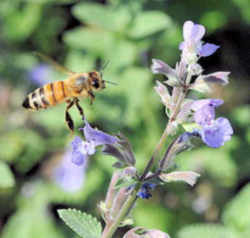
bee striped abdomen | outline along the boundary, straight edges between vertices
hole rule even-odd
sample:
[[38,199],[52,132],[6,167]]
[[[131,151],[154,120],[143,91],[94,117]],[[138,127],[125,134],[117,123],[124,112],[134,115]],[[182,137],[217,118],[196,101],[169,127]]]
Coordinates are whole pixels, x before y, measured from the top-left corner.
[[31,109],[38,110],[42,108],[47,108],[49,105],[49,103],[45,96],[44,92],[44,88],[42,87],[37,89],[33,92],[29,94],[28,95],[25,99],[23,103],[23,107],[27,109]]
[[66,99],[69,94],[66,87],[65,88],[65,83],[62,81],[57,81],[57,82],[46,84],[44,87],[36,89],[35,91],[29,94],[26,98],[23,103],[23,107],[27,109],[31,109],[38,110],[43,108],[44,109],[50,106],[52,106],[64,101]]
[[65,84],[63,81],[56,81],[58,82],[51,83],[44,86],[45,96],[50,105],[54,105],[61,102],[65,100],[68,95],[68,93],[66,89]]

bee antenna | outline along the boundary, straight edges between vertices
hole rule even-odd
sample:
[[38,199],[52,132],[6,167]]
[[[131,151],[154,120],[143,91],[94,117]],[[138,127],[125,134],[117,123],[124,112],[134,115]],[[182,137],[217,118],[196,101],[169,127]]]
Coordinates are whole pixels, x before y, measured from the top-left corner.
[[103,80],[106,82],[110,84],[117,85],[118,85],[118,83],[106,80]]
[[106,67],[107,67],[110,62],[108,59],[102,66],[100,70],[100,71],[104,71]]

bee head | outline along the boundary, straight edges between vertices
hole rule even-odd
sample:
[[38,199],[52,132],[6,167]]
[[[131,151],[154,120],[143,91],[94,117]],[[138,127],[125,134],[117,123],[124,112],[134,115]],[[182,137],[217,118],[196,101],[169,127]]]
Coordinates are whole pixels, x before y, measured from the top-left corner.
[[98,72],[94,71],[89,73],[90,84],[92,89],[96,91],[100,90],[105,88],[105,82],[102,78],[102,74]]

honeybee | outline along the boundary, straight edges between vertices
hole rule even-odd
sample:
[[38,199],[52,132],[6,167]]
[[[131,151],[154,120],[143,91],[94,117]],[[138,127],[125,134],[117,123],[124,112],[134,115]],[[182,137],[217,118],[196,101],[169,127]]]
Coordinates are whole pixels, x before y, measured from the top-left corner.
[[70,76],[67,79],[46,84],[43,86],[28,94],[24,100],[22,105],[25,109],[29,109],[35,111],[53,106],[63,102],[67,102],[67,106],[65,112],[65,120],[70,130],[73,132],[74,128],[74,123],[69,113],[69,110],[74,104],[82,117],[84,117],[84,112],[82,108],[79,103],[79,97],[84,98],[90,97],[91,103],[92,104],[95,98],[94,92],[99,91],[105,88],[105,82],[102,78],[102,73],[97,71],[93,71],[86,73],[76,73],[71,71],[60,65],[56,62],[50,58],[40,53],[37,53],[39,56],[53,64],[58,70],[65,72]]

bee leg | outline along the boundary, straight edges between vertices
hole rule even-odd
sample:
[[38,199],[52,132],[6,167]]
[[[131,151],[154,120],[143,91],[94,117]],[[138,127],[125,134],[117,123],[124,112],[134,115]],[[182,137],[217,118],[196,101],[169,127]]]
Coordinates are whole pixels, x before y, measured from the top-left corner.
[[79,103],[79,99],[77,98],[75,98],[74,101],[77,108],[79,112],[83,119],[84,119],[84,113],[83,109],[80,105]]
[[94,101],[95,97],[95,96],[92,91],[89,91],[88,94],[90,98],[90,104],[92,105]]
[[68,104],[65,111],[65,120],[70,130],[73,132],[74,128],[74,123],[68,111],[69,111],[70,108],[74,105],[74,101],[69,101],[71,100],[67,101]]

